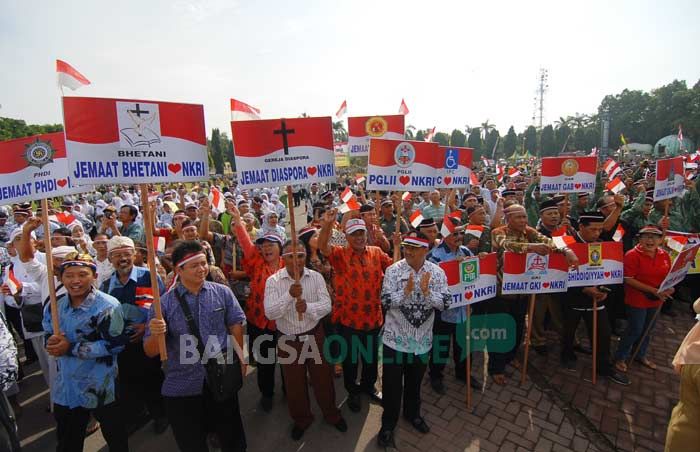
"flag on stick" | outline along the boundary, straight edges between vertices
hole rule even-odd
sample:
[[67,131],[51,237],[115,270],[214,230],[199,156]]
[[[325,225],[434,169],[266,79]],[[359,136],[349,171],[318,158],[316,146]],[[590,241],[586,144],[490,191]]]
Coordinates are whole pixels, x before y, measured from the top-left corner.
[[416,210],[409,218],[409,220],[413,228],[417,228],[423,220],[424,218],[421,211],[420,210]]
[[79,88],[90,84],[91,82],[73,67],[69,64],[61,60],[57,59],[56,62],[56,70],[58,77],[59,86],[63,87],[64,86],[69,88],[74,91]]
[[342,117],[346,115],[347,111],[347,104],[346,100],[344,100],[335,114],[336,118],[340,119]]
[[404,99],[402,99],[399,110],[399,114],[406,115],[409,113],[409,110],[406,104]]
[[230,100],[231,118],[232,121],[243,120],[256,120],[260,119],[260,109],[254,107],[246,103],[239,101],[235,99],[231,98]]

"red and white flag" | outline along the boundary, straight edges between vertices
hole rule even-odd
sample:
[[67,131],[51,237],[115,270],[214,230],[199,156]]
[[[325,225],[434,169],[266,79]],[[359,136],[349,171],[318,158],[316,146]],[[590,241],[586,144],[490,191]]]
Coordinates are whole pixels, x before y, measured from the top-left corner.
[[497,180],[500,184],[503,181],[505,172],[504,167],[500,165],[497,165],[497,170],[496,177],[497,175]]
[[618,224],[618,225],[615,232],[613,236],[613,240],[616,242],[620,242],[624,236],[626,232],[625,228],[621,225],[623,224]]
[[5,281],[4,282],[7,286],[10,291],[11,295],[15,295],[18,293],[19,289],[22,285],[20,281],[16,278],[12,265],[8,269]]
[[495,165],[495,160],[491,160],[482,155],[480,158],[483,164],[487,167]]
[[612,159],[609,158],[604,164],[603,167],[604,170],[608,176],[608,179],[613,179],[618,173],[622,172],[622,170],[618,164]]
[[159,253],[165,253],[165,249],[166,243],[165,237],[155,236],[154,237],[154,250]]
[[508,175],[511,179],[512,178],[519,176],[521,173],[519,169],[520,168],[515,167],[508,169]]
[[457,228],[458,227],[454,225],[450,219],[452,218],[451,215],[444,215],[443,220],[440,232],[443,238],[448,236],[454,233]]
[[409,192],[407,191],[402,194],[402,201],[408,201],[412,199],[412,194]]
[[66,147],[71,177],[78,185],[114,183],[152,183],[193,182],[207,179],[209,175],[207,144],[202,105],[186,104],[156,101],[76,97],[63,97]]
[[481,238],[482,234],[484,230],[484,226],[468,224],[465,228],[464,232],[477,238]]
[[248,104],[237,100],[232,98],[230,99],[231,119],[232,121],[243,120],[253,120],[260,119],[260,109],[254,107]]
[[435,132],[435,127],[431,128],[433,129],[428,129],[426,134],[424,138],[424,141],[429,142],[434,138]]
[[346,203],[350,200],[355,197],[355,196],[350,187],[346,187],[344,191],[342,193],[340,197],[341,200]]
[[356,183],[359,184],[360,184],[366,181],[366,178],[363,176],[356,176]]
[[480,182],[477,175],[473,172],[470,172],[470,185],[477,186],[479,186]]
[[336,118],[340,119],[342,117],[346,115],[347,111],[347,104],[346,100],[344,100],[335,114]]
[[409,218],[409,220],[413,228],[418,228],[418,227],[423,220],[424,218],[421,211],[417,210],[411,214]]
[[566,248],[577,242],[573,236],[565,235],[560,235],[554,236],[553,234],[552,240],[554,244],[558,249],[562,249]]
[[681,151],[683,148],[683,138],[682,127],[679,123],[678,135],[678,139],[680,146]]
[[341,213],[345,213],[354,210],[359,210],[361,206],[354,195],[353,194],[350,198],[339,207],[339,212]]
[[224,212],[226,210],[225,205],[225,198],[218,188],[212,186],[209,193],[208,197],[213,210],[214,210],[220,213]]
[[91,83],[88,79],[69,64],[61,60],[57,59],[56,62],[56,70],[58,77],[59,86],[64,86],[69,88],[74,91],[79,88],[90,84]]
[[617,194],[624,190],[626,187],[624,183],[619,177],[616,177],[606,184],[606,190],[609,191],[614,192],[612,193]]
[[231,127],[239,185],[248,188],[282,186],[292,184],[306,184],[336,181],[335,160],[333,141],[332,118],[328,117],[278,119],[251,121],[231,121]]
[[402,115],[407,115],[409,112],[409,110],[406,104],[404,99],[402,99],[398,113]]

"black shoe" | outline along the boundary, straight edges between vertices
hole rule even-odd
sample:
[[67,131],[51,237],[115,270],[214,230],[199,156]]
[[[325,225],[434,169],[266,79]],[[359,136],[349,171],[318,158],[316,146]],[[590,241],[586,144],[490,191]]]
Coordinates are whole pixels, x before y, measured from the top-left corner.
[[266,412],[270,412],[272,409],[273,405],[273,401],[272,397],[262,396],[260,402],[262,409]]
[[547,356],[548,354],[548,347],[545,345],[540,345],[538,346],[533,346],[533,348],[538,355],[543,356]]
[[568,359],[566,360],[562,360],[561,363],[562,368],[565,370],[573,372],[577,371],[576,362],[576,360]]
[[163,416],[163,417],[156,418],[154,421],[153,429],[156,434],[160,434],[164,433],[167,429],[169,424],[167,417]]
[[412,420],[409,420],[409,421],[413,427],[421,433],[425,434],[429,432],[430,428],[422,417],[418,416]]
[[592,355],[592,350],[590,347],[579,344],[573,347],[573,350],[587,355]]
[[305,430],[300,427],[296,426],[295,424],[291,432],[291,438],[295,441],[296,441],[300,440],[303,436],[305,432]]
[[372,390],[368,390],[364,392],[369,395],[370,399],[377,402],[382,402],[382,392],[377,390],[373,388]]
[[444,385],[442,379],[435,378],[437,379],[431,379],[430,381],[432,389],[437,393],[441,395],[443,395],[446,393]]
[[360,398],[359,394],[355,393],[350,393],[348,396],[347,401],[347,405],[349,409],[353,412],[359,412],[361,408]]
[[620,385],[624,386],[628,386],[632,383],[631,382],[627,376],[622,373],[615,371],[613,371],[611,375],[608,375],[608,379],[613,382]]
[[378,437],[378,446],[385,448],[396,448],[393,432],[392,430],[385,430],[379,432]]
[[346,422],[342,417],[338,422],[334,424],[334,426],[338,431],[343,432],[343,433],[347,431],[348,427]]

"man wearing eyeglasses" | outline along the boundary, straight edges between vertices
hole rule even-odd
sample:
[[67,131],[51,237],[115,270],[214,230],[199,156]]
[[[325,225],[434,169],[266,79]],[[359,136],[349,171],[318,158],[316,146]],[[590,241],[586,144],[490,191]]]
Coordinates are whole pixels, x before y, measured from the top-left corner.
[[[452,347],[452,356],[455,366],[455,375],[458,380],[466,382],[466,352],[461,346],[456,336],[456,327],[458,323],[466,322],[466,306],[462,306],[435,313],[435,320],[433,324],[433,347],[430,354],[429,374],[432,389],[439,394],[446,394],[443,382],[443,372],[449,356],[451,341]],[[428,253],[427,260],[436,264],[444,262],[457,260],[461,261],[474,255],[466,246],[462,245],[464,234],[464,228],[458,218],[450,217],[449,219],[455,227],[451,234],[443,237],[442,242]],[[472,376],[471,383],[472,387],[479,389],[482,385]]]

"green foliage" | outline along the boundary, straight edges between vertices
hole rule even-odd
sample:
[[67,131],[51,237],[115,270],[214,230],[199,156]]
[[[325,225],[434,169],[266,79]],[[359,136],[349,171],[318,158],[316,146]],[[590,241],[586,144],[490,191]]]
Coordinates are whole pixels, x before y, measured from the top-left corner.
[[[491,159],[494,154],[494,149],[499,141],[500,134],[496,128],[492,128],[488,134],[485,142],[483,152],[487,158]],[[499,157],[496,151],[496,158]]]
[[518,137],[515,131],[513,126],[510,126],[506,135],[503,141],[503,151],[506,157],[510,157],[515,152],[517,145],[518,141]]
[[537,155],[539,151],[539,148],[537,140],[537,129],[533,126],[529,126],[525,132],[525,150],[529,152],[534,155]]
[[412,125],[407,125],[405,131],[405,138],[409,140],[414,140],[415,138],[415,133],[416,127]]
[[469,133],[467,141],[467,146],[474,149],[474,157],[476,158],[481,155],[482,147],[482,142],[481,138],[480,129],[474,127]]
[[47,133],[57,132],[63,130],[63,124],[27,125],[25,121],[16,119],[0,117],[0,141]]
[[540,146],[541,156],[545,157],[550,156],[554,156],[558,155],[558,150],[555,141],[554,130],[552,125],[546,125],[542,130],[540,136]]
[[449,144],[450,137],[447,133],[441,132],[437,132],[434,136],[432,141],[435,142],[439,143],[439,145],[444,146],[448,146]]
[[220,132],[218,128],[214,128],[212,131],[212,135],[210,140],[208,140],[208,151],[211,156],[212,162],[213,162],[216,174],[224,174],[224,158]]
[[466,136],[461,130],[455,129],[451,133],[449,142],[450,146],[459,147],[466,147]]
[[[569,126],[565,122],[565,124],[556,129],[555,139],[556,147],[556,155],[563,151],[567,151],[571,142],[571,130]],[[567,143],[568,139],[568,144],[566,145],[566,149],[564,149],[565,143]]]
[[413,139],[416,141],[424,141],[424,137],[425,138],[423,130],[418,130],[415,135]]
[[333,130],[334,142],[348,142],[348,134],[343,121],[337,121],[332,123]]

